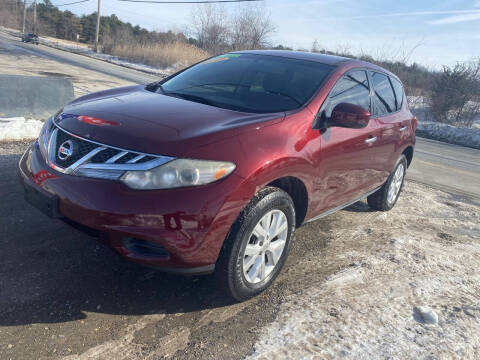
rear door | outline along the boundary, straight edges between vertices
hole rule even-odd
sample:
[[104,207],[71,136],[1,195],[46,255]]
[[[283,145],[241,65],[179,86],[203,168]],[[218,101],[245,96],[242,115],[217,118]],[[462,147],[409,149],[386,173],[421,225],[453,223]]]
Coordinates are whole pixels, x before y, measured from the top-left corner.
[[[343,205],[359,197],[375,187],[379,181],[378,169],[374,160],[376,152],[375,148],[378,130],[376,121],[370,121],[367,127],[360,129],[355,129],[336,127],[330,127],[322,133],[321,142],[321,160],[319,170],[319,192],[317,213]],[[333,109],[338,103],[351,103],[362,107],[367,110],[371,111],[370,89],[366,71],[355,69],[348,72],[338,80],[320,110],[319,116],[329,119]]]
[[376,158],[382,170],[382,177],[385,182],[396,161],[397,154],[402,142],[402,136],[407,128],[405,123],[407,119],[402,118],[402,112],[400,111],[403,105],[403,89],[398,80],[392,78],[383,73],[373,71],[369,71],[369,76],[372,86],[372,116],[379,129],[379,136],[377,140],[377,151]]
[[396,103],[396,108],[398,115],[396,118],[397,125],[400,135],[400,147],[408,140],[411,135],[411,123],[412,118],[409,113],[401,110],[404,109],[404,102],[406,99],[404,89],[400,81],[390,75],[390,80],[395,93]]

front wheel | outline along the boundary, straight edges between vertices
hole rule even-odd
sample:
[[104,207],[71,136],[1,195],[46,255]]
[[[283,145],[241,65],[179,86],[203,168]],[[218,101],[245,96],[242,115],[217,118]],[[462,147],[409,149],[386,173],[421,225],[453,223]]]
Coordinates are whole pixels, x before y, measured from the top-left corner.
[[377,191],[371,195],[367,197],[367,201],[370,207],[376,210],[385,211],[391,210],[394,206],[397,201],[401,191],[403,187],[407,166],[407,160],[405,156],[401,155],[396,164],[392,172],[384,185]]
[[216,276],[220,284],[229,295],[238,301],[246,300],[260,293],[270,286],[278,275],[286,260],[291,246],[295,225],[295,212],[293,202],[289,195],[282,190],[274,187],[267,187],[259,191],[256,195],[242,212],[232,227],[226,239],[216,265]]

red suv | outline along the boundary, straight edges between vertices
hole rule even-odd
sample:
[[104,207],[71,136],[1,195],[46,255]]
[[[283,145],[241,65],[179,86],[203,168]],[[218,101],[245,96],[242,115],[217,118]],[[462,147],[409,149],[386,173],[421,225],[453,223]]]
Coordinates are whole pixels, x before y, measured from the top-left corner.
[[204,274],[213,272],[227,292],[237,300],[244,300],[261,292],[273,282],[287,258],[296,227],[345,207],[366,196],[372,209],[385,211],[394,207],[402,187],[406,169],[412,160],[417,122],[407,107],[401,82],[396,76],[377,66],[365,62],[339,57],[299,52],[277,51],[247,51],[227,54],[211,58],[153,84],[120,88],[87,95],[75,100],[46,122],[39,137],[24,154],[20,162],[20,178],[28,201],[49,215],[95,233],[119,253],[130,260],[182,274]]

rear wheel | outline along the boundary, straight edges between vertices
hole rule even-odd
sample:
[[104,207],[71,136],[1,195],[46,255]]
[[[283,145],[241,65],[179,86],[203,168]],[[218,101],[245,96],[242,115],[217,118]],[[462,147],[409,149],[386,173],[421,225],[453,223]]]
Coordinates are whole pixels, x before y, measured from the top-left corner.
[[403,187],[407,166],[407,162],[406,158],[403,154],[397,162],[392,172],[386,182],[378,191],[371,195],[367,197],[367,201],[370,207],[376,210],[385,211],[392,209],[397,201]]
[[291,246],[295,225],[295,212],[292,200],[289,195],[279,188],[268,187],[261,190],[239,216],[227,237],[216,265],[216,276],[224,290],[237,301],[243,301],[260,293],[271,285],[279,273],[285,262]]

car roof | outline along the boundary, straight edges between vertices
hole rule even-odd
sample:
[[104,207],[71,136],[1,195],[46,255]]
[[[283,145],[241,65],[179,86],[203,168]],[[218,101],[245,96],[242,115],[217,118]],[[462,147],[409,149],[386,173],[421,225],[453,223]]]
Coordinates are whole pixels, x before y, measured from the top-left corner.
[[245,51],[238,51],[232,53],[250,54],[274,56],[281,57],[304,60],[313,61],[334,66],[346,65],[347,63],[356,67],[360,67],[367,68],[374,71],[379,71],[395,78],[401,82],[397,75],[382,67],[369,62],[357,59],[344,57],[340,56],[323,54],[301,51],[275,50],[247,50]]
[[313,61],[334,66],[347,61],[351,61],[352,59],[344,57],[338,56],[315,53],[300,51],[276,50],[249,50],[247,51],[239,51],[233,53],[251,54],[273,56],[289,58],[303,60]]

